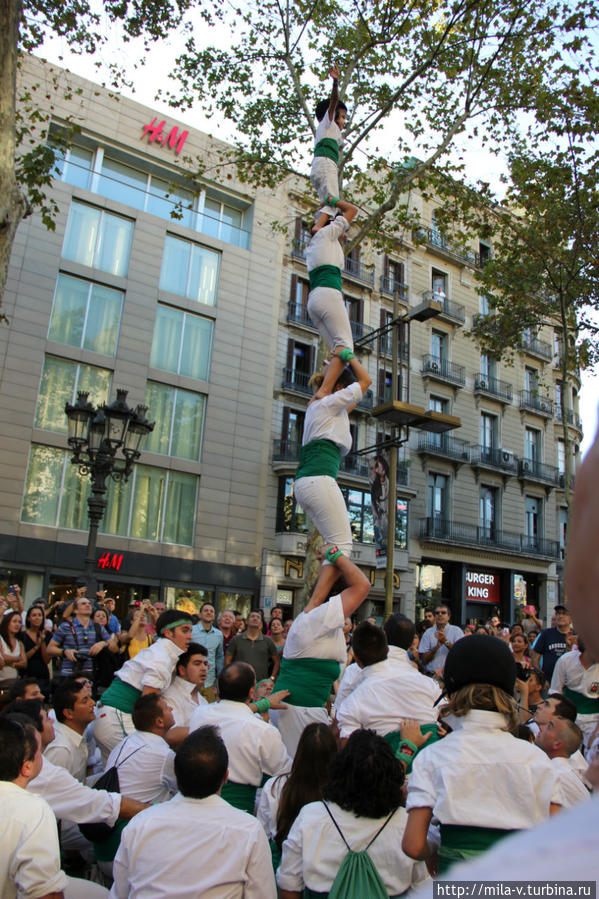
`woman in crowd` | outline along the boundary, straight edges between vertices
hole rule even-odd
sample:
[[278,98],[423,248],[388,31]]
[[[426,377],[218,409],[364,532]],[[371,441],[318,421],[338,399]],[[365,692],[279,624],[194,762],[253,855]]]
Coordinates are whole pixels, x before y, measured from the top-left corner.
[[153,642],[153,637],[146,632],[147,619],[147,615],[143,608],[138,608],[133,612],[131,624],[127,632],[125,638],[127,645],[126,653],[128,658],[132,659],[141,651],[150,647]]
[[34,605],[26,612],[25,623],[25,628],[21,635],[23,642],[27,662],[25,676],[35,678],[38,682],[41,690],[48,698],[50,683],[50,674],[49,667],[50,657],[47,651],[47,642],[50,637],[50,633],[46,631],[46,622],[44,608],[40,605]]
[[270,635],[279,653],[283,650],[286,637],[283,627],[282,621],[278,618],[273,618],[270,623]]
[[[358,730],[351,735],[346,745],[332,761],[330,780],[324,789],[324,801],[313,801],[303,806],[283,843],[281,865],[276,875],[281,899],[297,899],[301,896],[327,895],[334,882],[347,850],[367,852],[390,897],[398,896],[417,883],[429,879],[425,865],[411,860],[399,849],[406,824],[406,812],[401,806],[404,769],[385,740],[371,731]],[[283,812],[282,801],[279,807],[279,821]]]
[[[341,458],[351,450],[352,442],[349,421],[349,413],[361,399],[371,383],[371,378],[366,370],[356,358],[352,357],[349,363],[351,370],[343,369],[330,394],[320,399],[313,397],[308,406],[305,418],[302,446],[294,486],[295,498],[320,533],[325,543],[335,546],[347,557],[351,555],[352,537],[347,508],[337,481]],[[326,575],[320,579],[319,586],[324,596],[328,595],[338,577],[335,566],[325,562]],[[316,374],[310,380],[315,389],[323,388],[324,374]]]
[[517,670],[517,677],[522,679],[522,672],[533,667],[529,657],[529,646],[526,637],[521,633],[510,636],[510,643]]
[[15,610],[4,614],[0,623],[0,654],[3,664],[0,670],[0,688],[10,688],[11,684],[18,676],[20,671],[26,671],[27,662],[24,645],[20,638],[21,628],[21,614]]

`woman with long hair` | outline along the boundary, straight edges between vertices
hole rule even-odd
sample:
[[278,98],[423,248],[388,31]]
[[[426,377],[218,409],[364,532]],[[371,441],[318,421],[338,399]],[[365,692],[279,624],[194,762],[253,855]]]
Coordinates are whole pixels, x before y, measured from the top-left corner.
[[18,676],[20,671],[24,671],[28,667],[23,642],[20,636],[22,627],[21,612],[11,611],[4,614],[0,623],[0,657],[3,663],[0,669],[0,688],[9,688]]
[[35,678],[39,683],[42,690],[46,695],[49,689],[50,677],[49,665],[50,657],[47,651],[47,641],[51,637],[45,628],[46,618],[43,606],[37,604],[28,609],[25,619],[25,627],[21,636],[24,646],[27,664],[24,676]]
[[372,731],[358,730],[351,735],[345,746],[333,760],[329,780],[324,789],[322,801],[313,801],[303,806],[283,843],[282,860],[277,876],[281,899],[295,899],[300,896],[309,897],[329,894],[347,851],[362,852],[366,850],[389,896],[397,896],[428,877],[425,864],[412,862],[399,848],[406,824],[406,811],[401,807],[404,769],[385,740]]
[[443,674],[449,714],[453,731],[437,743],[423,747],[413,760],[407,799],[408,821],[402,847],[413,859],[427,859],[431,853],[427,838],[430,821],[434,814],[440,823],[439,874],[443,874],[454,861],[474,857],[514,831],[533,827],[558,810],[561,795],[550,760],[535,746],[513,737],[517,733],[518,717],[514,696],[516,664],[507,644],[493,636],[475,634],[454,644],[448,653]]

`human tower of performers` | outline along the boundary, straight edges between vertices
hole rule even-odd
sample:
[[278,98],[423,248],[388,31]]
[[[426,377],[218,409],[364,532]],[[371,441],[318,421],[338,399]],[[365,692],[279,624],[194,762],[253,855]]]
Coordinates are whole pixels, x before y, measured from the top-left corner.
[[[259,610],[250,613],[245,631],[234,637],[233,615],[224,611],[225,652],[210,603],[201,608],[199,623],[185,610],[164,610],[156,617],[153,640],[139,624],[143,609],[128,625],[128,658],[92,696],[90,679],[101,656],[122,655],[123,633],[110,632],[110,612],[98,618],[83,591],[47,643],[33,637],[26,658],[50,656],[64,665],[49,708],[34,678],[15,679],[0,718],[0,796],[2,800],[0,890],[2,897],[110,896],[149,899],[166,896],[264,899],[324,896],[364,899],[401,895],[413,889],[431,896],[433,879],[484,880],[596,880],[599,839],[597,804],[590,796],[599,779],[599,617],[596,560],[599,556],[599,441],[579,473],[566,585],[584,636],[572,635],[568,609],[556,606],[556,627],[545,630],[534,643],[543,671],[530,664],[524,628],[505,639],[451,625],[447,606],[438,603],[422,636],[419,664],[413,653],[415,623],[396,613],[379,628],[372,618],[360,621],[347,643],[351,620],[369,594],[369,581],[351,560],[352,534],[337,477],[341,458],[352,448],[348,415],[372,382],[353,350],[352,331],[342,296],[343,241],[358,208],[338,198],[338,160],[347,109],[338,97],[338,70],[332,67],[332,96],[319,104],[311,180],[320,201],[306,255],[310,284],[308,311],[331,355],[322,372],[314,373],[294,491],[324,541],[319,576],[308,604],[293,622],[283,643],[281,622],[272,617],[270,641]],[[7,609],[2,626],[2,670],[18,669],[20,613]],[[29,609],[27,627],[43,633],[43,607],[40,624]],[[271,659],[273,678],[262,669]]]

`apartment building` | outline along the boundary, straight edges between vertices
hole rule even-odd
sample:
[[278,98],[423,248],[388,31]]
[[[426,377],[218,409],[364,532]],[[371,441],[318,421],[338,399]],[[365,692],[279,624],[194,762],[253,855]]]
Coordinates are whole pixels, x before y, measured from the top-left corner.
[[[30,57],[22,69],[24,84],[35,86],[56,135],[74,121],[78,132],[60,160],[51,192],[59,209],[53,233],[35,215],[22,222],[15,241],[4,306],[10,324],[0,329],[0,416],[4,437],[0,471],[3,499],[0,515],[0,582],[21,583],[28,601],[49,590],[58,594],[82,572],[87,540],[87,481],[70,462],[64,406],[84,390],[96,405],[113,399],[117,387],[127,389],[130,404],[144,403],[155,426],[128,483],[111,483],[98,546],[98,577],[121,604],[143,595],[192,608],[208,598],[220,608],[280,603],[296,614],[303,577],[308,522],[293,498],[292,482],[319,338],[307,315],[306,226],[298,183],[288,183],[276,191],[250,191],[219,165],[220,142],[156,112]],[[373,388],[351,416],[356,451],[375,445],[389,429],[370,413],[392,394],[391,335],[370,339],[371,333],[393,317],[393,293],[398,292],[402,314],[432,294],[443,299],[441,316],[413,325],[401,351],[410,377],[402,379],[402,399],[461,418],[461,428],[446,435],[412,431],[399,453],[395,567],[395,604],[410,615],[441,596],[451,604],[455,620],[484,616],[499,607],[506,618],[525,597],[546,607],[557,595],[564,535],[563,456],[556,400],[561,387],[555,361],[558,344],[549,330],[525,337],[524,354],[511,369],[484,357],[464,334],[474,315],[486,311],[473,277],[491,247],[454,248],[434,226],[434,206],[415,198],[426,230],[397,236],[397,252],[385,257],[364,246],[347,257],[343,289],[353,329],[373,378]],[[354,559],[372,578],[370,613],[383,614],[384,574],[376,569],[366,453],[346,458],[340,477],[355,536]],[[286,236],[272,231],[271,222],[296,217],[296,227]],[[575,445],[581,438],[576,413],[569,424]],[[194,177],[196,156],[204,162],[202,177]],[[53,77],[72,90],[54,92]]]

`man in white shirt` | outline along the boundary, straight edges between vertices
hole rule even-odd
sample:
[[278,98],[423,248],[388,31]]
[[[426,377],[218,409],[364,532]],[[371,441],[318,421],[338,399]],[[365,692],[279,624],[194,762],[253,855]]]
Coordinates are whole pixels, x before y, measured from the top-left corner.
[[37,777],[42,768],[41,738],[33,726],[3,717],[0,721],[0,800],[2,807],[0,822],[0,893],[2,899],[58,897],[80,898],[107,895],[107,890],[95,884],[68,878],[61,869],[56,821],[49,804],[26,789],[29,783]]
[[224,899],[275,899],[276,893],[270,850],[262,827],[255,818],[233,807],[219,795],[227,776],[228,757],[226,748],[215,727],[204,726],[190,734],[178,749],[175,761],[175,771],[179,792],[172,800],[152,807],[124,828],[113,868],[114,880],[110,899],[160,899],[166,895],[179,899],[196,899],[200,896]]
[[171,798],[177,791],[174,770],[174,761],[175,755],[166,742],[165,735],[174,722],[172,710],[168,702],[157,694],[148,694],[139,698],[133,708],[132,717],[136,730],[113,749],[107,761],[106,771],[116,764],[118,770],[120,790],[125,794],[145,803],[162,802]]
[[599,723],[599,660],[586,648],[583,637],[578,638],[578,650],[572,650],[563,654],[556,662],[551,682],[550,692],[564,694],[576,707],[577,713],[576,722],[583,734],[586,746]]
[[255,698],[255,672],[248,663],[236,662],[225,667],[219,676],[218,682],[220,702],[199,706],[190,719],[190,733],[203,725],[217,726],[227,749],[229,760],[229,779],[223,790],[223,797],[237,807],[253,813],[256,791],[261,784],[263,775],[273,776],[291,769],[291,762],[278,730],[253,712],[249,705]]
[[579,727],[573,722],[566,718],[552,717],[541,730],[535,741],[536,745],[543,749],[551,761],[556,773],[562,796],[560,804],[564,808],[568,808],[590,799],[590,793],[580,776],[573,768],[569,761],[570,757],[579,750],[582,743],[582,733]]
[[458,626],[450,624],[450,611],[447,605],[441,604],[436,604],[434,612],[436,626],[430,627],[423,633],[419,646],[420,658],[427,671],[432,674],[436,671],[443,669],[448,652],[455,643],[465,635]]
[[186,652],[179,657],[176,664],[176,675],[169,687],[163,692],[163,696],[171,707],[176,727],[188,727],[191,716],[198,706],[207,704],[207,701],[200,692],[204,685],[209,668],[208,651],[203,645],[192,642]]
[[[394,615],[385,625],[384,630],[363,620],[354,633],[352,647],[358,666],[363,669],[363,679],[336,711],[342,740],[348,737],[356,729],[372,729],[382,737],[398,731],[402,720],[411,719],[423,724],[434,723],[437,718],[434,705],[441,691],[433,680],[419,673],[409,662],[407,650],[413,639],[415,628],[413,623],[404,616]],[[394,642],[388,647],[388,637]]]
[[87,771],[89,751],[85,733],[87,727],[95,718],[95,704],[88,689],[79,681],[69,678],[57,688],[54,694],[53,705],[57,720],[54,726],[55,738],[44,750],[44,755],[54,764],[64,767],[81,783],[85,782]]

